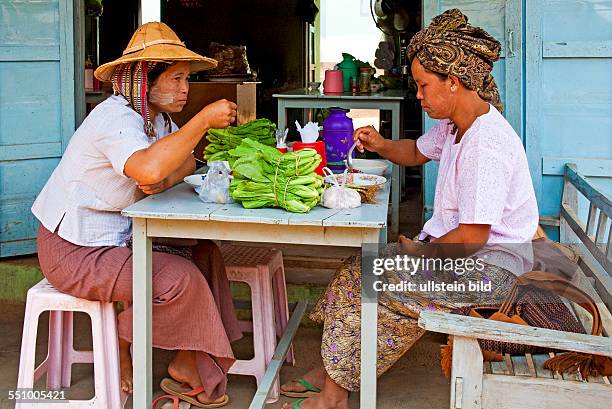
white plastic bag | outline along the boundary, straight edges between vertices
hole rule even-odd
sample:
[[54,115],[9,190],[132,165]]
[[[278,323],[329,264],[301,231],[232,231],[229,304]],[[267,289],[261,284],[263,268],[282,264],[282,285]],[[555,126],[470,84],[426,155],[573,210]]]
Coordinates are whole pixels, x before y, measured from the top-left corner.
[[[323,168],[323,171],[332,176],[334,185],[326,189],[322,198],[322,206],[334,209],[338,209],[355,208],[361,206],[361,195],[355,190],[344,186],[339,183],[338,182],[335,176],[328,168]],[[347,180],[346,176],[343,180]]]
[[342,186],[331,186],[323,193],[322,205],[327,208],[338,209],[353,208],[361,206],[361,199],[359,194],[356,190]]
[[203,202],[210,203],[232,203],[234,202],[229,193],[229,188],[232,176],[230,174],[231,170],[227,161],[215,161],[209,163],[209,170],[199,193],[199,197]]

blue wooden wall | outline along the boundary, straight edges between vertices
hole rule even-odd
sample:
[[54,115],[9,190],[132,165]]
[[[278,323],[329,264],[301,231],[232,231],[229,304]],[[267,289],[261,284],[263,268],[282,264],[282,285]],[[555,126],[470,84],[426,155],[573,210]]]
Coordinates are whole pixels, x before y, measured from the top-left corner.
[[[500,87],[506,110],[505,116],[524,141],[541,216],[558,216],[561,197],[562,177],[562,163],[573,162],[588,176],[594,176],[590,181],[608,193],[612,193],[612,180],[595,176],[609,174],[612,167],[612,0],[424,0],[424,24],[428,24],[432,17],[450,8],[458,7],[468,15],[472,24],[482,26],[503,43],[503,59],[495,64],[494,75]],[[436,166],[428,164],[425,170],[424,191],[425,217],[430,217],[435,188]],[[548,229],[547,233],[553,238],[558,238],[558,229]],[[435,122],[425,117],[425,130]],[[583,206],[581,215],[584,219],[587,209]]]
[[36,249],[36,233],[37,223],[30,211],[31,204],[57,164],[68,141],[74,130],[74,59],[73,26],[73,0],[50,0],[22,1],[0,0],[0,257],[34,253]]
[[[526,37],[536,39],[527,43],[526,102],[527,151],[542,216],[558,216],[562,183],[562,178],[558,168],[560,163],[571,162],[576,163],[579,171],[587,176],[593,176],[589,181],[609,194],[612,193],[612,179],[596,177],[600,175],[610,175],[612,166],[612,0],[546,0],[526,3]],[[580,217],[585,221],[587,211],[586,200],[580,204]],[[556,231],[548,231],[556,237]]]

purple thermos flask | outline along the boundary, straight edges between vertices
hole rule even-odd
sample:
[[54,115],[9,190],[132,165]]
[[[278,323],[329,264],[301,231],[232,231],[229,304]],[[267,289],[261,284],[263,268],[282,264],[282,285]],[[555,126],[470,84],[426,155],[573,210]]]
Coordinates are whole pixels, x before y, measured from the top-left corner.
[[330,113],[323,123],[323,139],[326,146],[327,165],[333,172],[342,172],[345,168],[344,160],[347,158],[347,154],[353,142],[353,135],[354,131],[352,119],[347,116],[348,109],[336,108],[330,108]]

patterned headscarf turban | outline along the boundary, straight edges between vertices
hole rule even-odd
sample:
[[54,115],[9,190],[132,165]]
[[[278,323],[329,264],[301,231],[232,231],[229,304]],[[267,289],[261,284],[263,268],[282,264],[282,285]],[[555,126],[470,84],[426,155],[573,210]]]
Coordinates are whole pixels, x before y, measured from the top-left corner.
[[464,86],[477,92],[480,97],[494,106],[502,113],[503,108],[497,86],[491,72],[493,68],[493,62],[499,60],[501,44],[484,30],[478,27],[474,27],[468,24],[468,18],[459,9],[451,9],[435,17],[428,27],[418,32],[411,40],[408,49],[408,55],[411,62],[416,57],[423,67],[439,74],[456,76]]
[[[144,130],[148,137],[155,138],[157,134],[148,109],[147,92],[147,77],[149,72],[156,66],[157,62],[140,61],[121,64],[116,67],[111,78],[115,95],[122,95],[136,112],[141,115],[144,121]],[[162,113],[167,126],[171,129],[171,124],[169,116],[165,113]]]

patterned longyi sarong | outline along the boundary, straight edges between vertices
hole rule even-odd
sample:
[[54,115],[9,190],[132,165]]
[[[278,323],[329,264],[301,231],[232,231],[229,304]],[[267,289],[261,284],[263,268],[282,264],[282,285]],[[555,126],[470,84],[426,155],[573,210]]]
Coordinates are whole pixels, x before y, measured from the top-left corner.
[[[438,271],[427,274],[417,273],[410,277],[411,281],[417,283],[430,280],[432,275],[439,280],[452,280],[462,284],[471,281],[491,281],[492,292],[484,294],[475,293],[455,295],[446,292],[434,293],[427,292],[393,293],[381,293],[379,297],[377,329],[377,377],[385,372],[406,353],[426,331],[417,325],[419,311],[423,309],[450,311],[469,303],[478,305],[502,302],[515,279],[513,274],[498,266],[487,264],[482,271],[474,271],[459,275],[449,272]],[[322,360],[327,373],[337,384],[350,391],[358,391],[360,382],[361,304],[361,258],[357,256],[348,259],[338,271],[309,316],[313,321],[324,324],[321,350]],[[400,273],[392,271],[385,275],[388,281],[397,281],[407,279]]]

